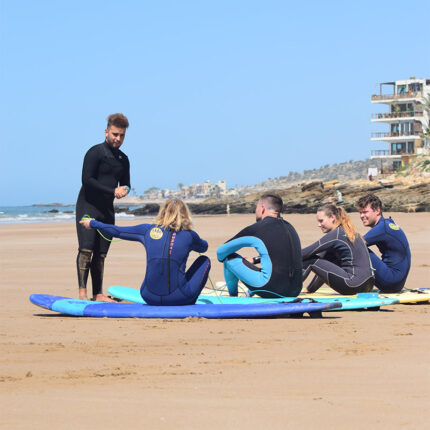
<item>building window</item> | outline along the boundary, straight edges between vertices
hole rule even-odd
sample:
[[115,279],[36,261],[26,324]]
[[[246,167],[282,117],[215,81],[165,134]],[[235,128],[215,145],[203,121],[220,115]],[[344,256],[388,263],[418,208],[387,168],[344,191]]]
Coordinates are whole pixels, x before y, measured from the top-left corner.
[[406,85],[398,85],[397,89],[397,93],[400,94],[405,94],[406,92]]
[[408,142],[407,141],[408,153],[409,154],[413,154],[414,152],[414,142],[412,141]]
[[413,92],[417,92],[422,91],[422,84],[420,83],[413,83],[409,84],[409,91]]
[[403,122],[405,123],[401,123],[400,131],[401,133],[400,135],[406,136],[414,134],[413,133],[413,123],[411,122]]
[[406,152],[406,143],[404,142],[400,142],[402,143],[392,143],[391,147],[392,151],[392,155],[398,155],[402,154]]

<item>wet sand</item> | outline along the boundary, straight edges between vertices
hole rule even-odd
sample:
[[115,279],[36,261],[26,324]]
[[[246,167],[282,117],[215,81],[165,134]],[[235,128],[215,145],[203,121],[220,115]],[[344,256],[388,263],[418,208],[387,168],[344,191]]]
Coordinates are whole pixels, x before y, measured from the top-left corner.
[[[33,292],[77,297],[75,265],[77,242],[73,223],[0,226],[2,312],[0,316],[0,429],[92,429],[182,429],[339,428],[357,429],[368,428],[425,429],[428,425],[427,409],[430,399],[430,305],[392,305],[378,312],[354,312],[328,313],[321,319],[273,319],[209,320],[202,319],[168,320],[96,319],[67,317],[35,307],[27,298]],[[413,214],[390,214],[406,232],[411,245],[413,262],[407,288],[430,287],[430,214]],[[139,243],[121,242],[112,245],[106,264],[105,292],[110,285],[140,286],[145,270],[145,251]],[[213,263],[211,278],[213,282],[222,280],[222,265],[215,260],[215,248],[252,221],[253,215],[195,217],[195,228],[211,245],[208,253]],[[305,247],[320,236],[313,215],[287,215],[287,219],[295,226]],[[356,214],[352,217],[362,233],[366,232]],[[130,220],[119,225],[131,225]]]

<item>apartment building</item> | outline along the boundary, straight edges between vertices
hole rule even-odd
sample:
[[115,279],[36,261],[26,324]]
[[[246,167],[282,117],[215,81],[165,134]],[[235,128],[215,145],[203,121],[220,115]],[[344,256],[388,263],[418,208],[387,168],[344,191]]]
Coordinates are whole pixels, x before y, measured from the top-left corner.
[[408,164],[411,158],[427,151],[429,120],[429,107],[426,103],[430,102],[430,79],[418,79],[413,77],[407,80],[379,83],[379,94],[372,95],[371,100],[372,104],[381,104],[385,106],[382,112],[373,113],[370,120],[374,123],[382,123],[387,124],[389,130],[371,133],[371,141],[383,141],[388,145],[388,149],[371,150],[371,159],[379,159],[389,165],[395,170]]

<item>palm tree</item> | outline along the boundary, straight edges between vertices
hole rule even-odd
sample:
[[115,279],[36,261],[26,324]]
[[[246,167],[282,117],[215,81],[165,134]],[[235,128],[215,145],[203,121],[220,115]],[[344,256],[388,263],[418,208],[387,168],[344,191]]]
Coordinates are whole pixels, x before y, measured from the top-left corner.
[[426,95],[428,96],[424,96],[422,101],[419,102],[423,105],[423,108],[425,112],[426,112],[429,118],[427,122],[427,127],[425,131],[424,136],[426,138],[430,138],[430,95]]

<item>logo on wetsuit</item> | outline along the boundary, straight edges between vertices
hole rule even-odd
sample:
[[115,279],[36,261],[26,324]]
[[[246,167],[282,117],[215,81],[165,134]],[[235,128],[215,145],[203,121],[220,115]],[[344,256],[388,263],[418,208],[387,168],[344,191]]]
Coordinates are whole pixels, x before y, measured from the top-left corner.
[[390,223],[388,224],[391,229],[395,230],[399,230],[400,228],[400,227],[393,223]]
[[163,235],[163,231],[159,228],[157,227],[153,227],[150,232],[150,236],[151,238],[156,240],[160,239]]

